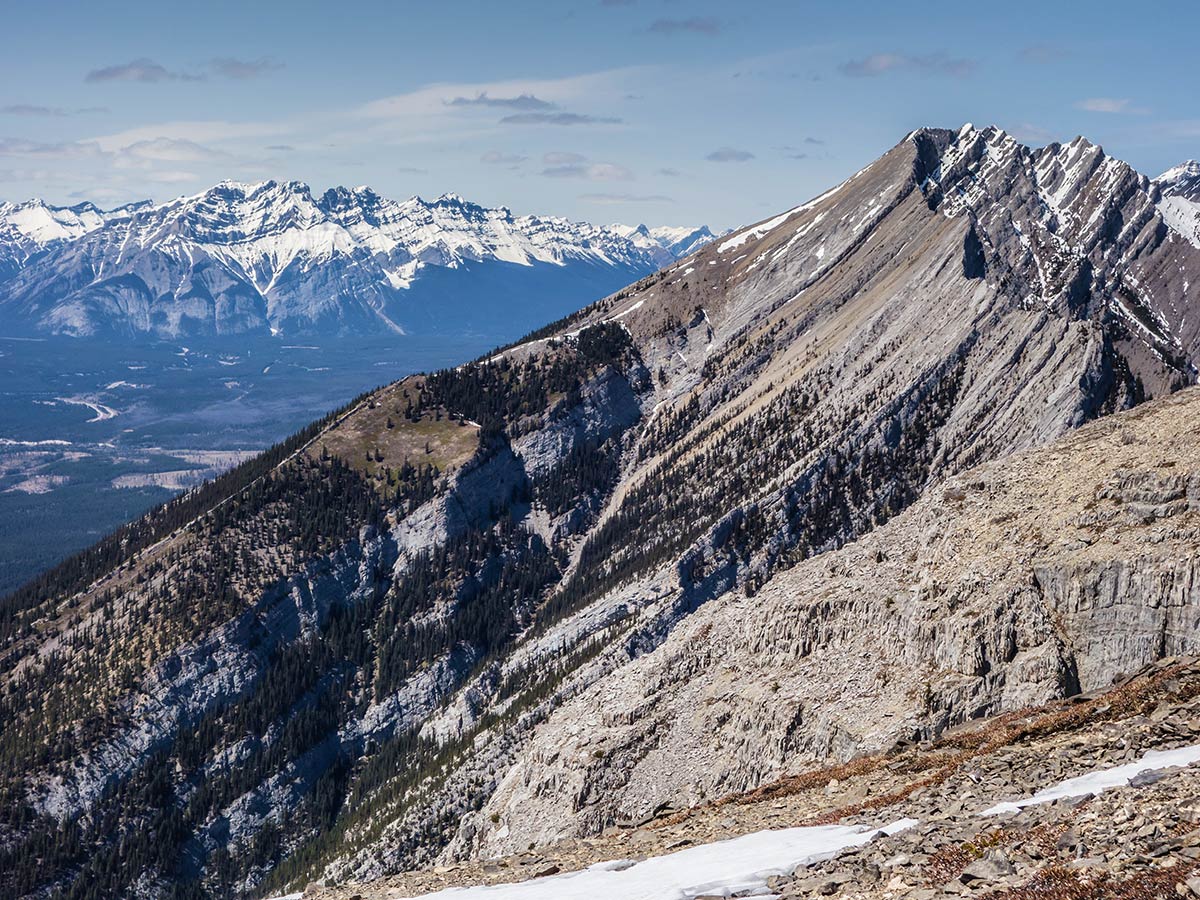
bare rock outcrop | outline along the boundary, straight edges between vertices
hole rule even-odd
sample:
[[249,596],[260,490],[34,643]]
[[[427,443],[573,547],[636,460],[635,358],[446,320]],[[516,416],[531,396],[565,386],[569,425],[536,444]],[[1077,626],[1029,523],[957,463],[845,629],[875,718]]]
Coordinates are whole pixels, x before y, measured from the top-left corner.
[[1200,513],[1187,498],[1200,473],[1200,394],[1193,388],[1165,401],[1094,424],[1047,448],[982,466],[950,480],[901,516],[858,542],[780,573],[753,599],[731,593],[700,608],[655,651],[625,666],[558,710],[541,728],[479,815],[473,854],[493,854],[647,815],[664,805],[685,805],[756,785],[828,758],[843,759],[905,741],[926,739],[960,722],[1100,688],[1160,657],[1200,651],[1200,595],[1195,586]]

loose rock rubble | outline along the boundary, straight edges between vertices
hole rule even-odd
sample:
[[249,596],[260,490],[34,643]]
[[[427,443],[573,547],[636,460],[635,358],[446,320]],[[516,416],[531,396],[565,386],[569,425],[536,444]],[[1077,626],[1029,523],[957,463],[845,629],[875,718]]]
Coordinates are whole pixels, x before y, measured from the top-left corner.
[[1200,744],[1200,659],[1164,661],[1102,694],[971,724],[944,735],[939,741],[855,760],[844,765],[782,780],[750,793],[682,811],[663,810],[650,821],[611,828],[594,838],[569,840],[515,855],[412,872],[358,885],[310,885],[304,900],[391,900],[463,885],[508,883],[580,869],[603,860],[644,858],[765,829],[837,822],[878,828],[907,816],[919,821],[913,828],[844,851],[835,858],[769,880],[768,887],[781,900],[826,897],[866,900],[972,898],[1136,900],[1200,897],[1200,765],[1140,773],[1122,788],[1025,807],[1017,812],[982,815],[998,802],[1023,799],[1067,778],[1136,761],[1148,751]]

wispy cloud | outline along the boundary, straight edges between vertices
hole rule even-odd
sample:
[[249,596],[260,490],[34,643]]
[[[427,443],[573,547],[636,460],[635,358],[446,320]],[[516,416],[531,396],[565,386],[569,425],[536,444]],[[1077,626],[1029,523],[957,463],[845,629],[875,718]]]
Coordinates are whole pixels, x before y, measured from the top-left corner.
[[21,169],[5,168],[0,170],[0,182],[26,182],[53,179],[56,173],[43,169]]
[[526,112],[505,116],[500,120],[501,124],[532,125],[546,125],[565,126],[599,124],[614,124],[622,122],[621,118],[611,117],[603,117],[567,112]]
[[210,69],[216,74],[228,78],[240,80],[252,79],[273,71],[284,68],[283,64],[269,57],[264,57],[254,60],[242,60],[230,57],[221,57],[211,60]]
[[677,177],[681,174],[677,169],[671,168],[661,168],[656,170],[656,174],[666,177]]
[[515,166],[527,160],[527,157],[519,154],[511,154],[493,150],[485,152],[481,157],[480,161],[487,164]]
[[235,80],[249,80],[283,68],[283,64],[270,57],[247,60],[230,57],[216,57],[206,65],[207,72],[189,72],[173,70],[152,59],[143,57],[127,63],[113,65],[92,70],[86,74],[85,81],[89,83],[122,82],[147,83],[178,82],[194,82],[207,80],[208,74]]
[[13,104],[0,107],[0,114],[30,117],[59,117],[66,116],[68,112],[64,109],[30,104]]
[[103,152],[97,142],[42,142],[18,138],[0,138],[0,157],[59,159],[80,159],[100,156]]
[[716,19],[709,17],[691,17],[687,18],[661,18],[654,21],[647,30],[652,34],[667,36],[683,34],[695,34],[711,36],[715,36],[723,30],[723,24]]
[[526,93],[511,97],[492,97],[484,90],[472,97],[458,96],[443,102],[448,106],[455,107],[482,107],[511,109],[523,111],[533,111],[557,109],[557,104],[539,98],[532,94]]
[[136,178],[140,181],[169,185],[185,184],[198,181],[199,176],[194,172],[182,170],[171,170],[153,169],[145,172],[139,172]]
[[544,169],[541,174],[546,177],[559,178],[576,178],[597,181],[626,181],[634,179],[633,173],[625,167],[611,163],[601,162],[597,163],[578,163],[553,166]]
[[118,150],[116,163],[117,167],[141,167],[153,162],[200,162],[213,161],[225,158],[225,154],[189,140],[162,138],[134,142]]
[[1034,145],[1042,145],[1052,142],[1055,138],[1054,134],[1047,129],[1031,123],[1021,123],[1012,129],[1012,135],[1021,142]]
[[975,60],[951,57],[943,52],[925,55],[911,55],[899,53],[877,53],[864,58],[845,62],[839,68],[843,74],[853,77],[875,77],[898,71],[907,71],[960,78],[970,76],[978,66]]
[[1070,56],[1070,51],[1065,47],[1053,44],[1041,43],[1022,48],[1018,54],[1018,58],[1027,63],[1040,64],[1047,64],[1059,61]]
[[820,158],[828,158],[828,153],[819,149],[825,145],[824,140],[809,136],[804,138],[800,146],[785,145],[775,148],[788,158],[798,160],[804,160]]
[[1181,120],[1171,120],[1158,123],[1150,126],[1150,130],[1165,139],[1172,140],[1189,140],[1200,138],[1200,119],[1185,119]]
[[585,162],[587,157],[579,153],[567,151],[550,151],[543,154],[542,160],[545,165],[554,166],[570,165]]
[[656,194],[643,195],[622,193],[591,193],[580,195],[579,199],[584,202],[607,205],[638,203],[670,203],[674,202],[672,198],[666,195]]
[[167,139],[205,144],[232,140],[279,137],[295,132],[297,125],[287,122],[230,122],[222,120],[206,120],[190,121],[186,120],[147,125],[93,138],[94,142],[107,151],[116,151],[135,143],[160,139]]
[[372,120],[375,124],[344,129],[340,136],[349,143],[379,142],[413,144],[451,138],[469,142],[496,133],[497,129],[576,128],[599,128],[620,123],[622,119],[602,113],[620,101],[631,82],[646,76],[645,68],[625,68],[552,79],[519,79],[480,83],[433,83],[405,93],[377,99],[350,111],[352,117]]
[[87,83],[123,82],[154,83],[172,81],[197,81],[205,79],[202,75],[171,71],[164,66],[148,58],[139,58],[127,63],[109,66],[89,71],[85,77]]
[[91,107],[68,109],[23,103],[8,105],[0,107],[0,114],[27,117],[60,117],[109,112],[106,107]]
[[716,162],[745,162],[754,159],[755,155],[750,151],[729,147],[722,147],[707,154],[705,160]]
[[[628,92],[630,85],[647,76],[647,67],[622,68],[552,79],[513,79],[501,81],[468,83],[432,83],[405,93],[381,98],[365,104],[356,110],[357,114],[367,118],[386,119],[464,115],[475,109],[508,108],[517,113],[542,112],[576,109],[581,103],[616,102]],[[544,105],[535,106],[525,97]],[[516,109],[511,101],[518,101]]]
[[292,152],[296,149],[292,145],[284,144],[267,145],[264,149],[275,152]]
[[1131,100],[1127,98],[1094,97],[1081,100],[1076,104],[1076,108],[1089,112],[1111,114],[1145,114],[1150,110],[1135,106]]

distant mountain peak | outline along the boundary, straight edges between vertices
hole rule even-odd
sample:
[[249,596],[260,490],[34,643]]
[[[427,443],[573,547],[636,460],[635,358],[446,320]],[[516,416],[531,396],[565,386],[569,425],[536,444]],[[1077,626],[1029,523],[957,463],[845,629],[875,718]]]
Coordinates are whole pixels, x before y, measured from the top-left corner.
[[1170,229],[1181,236],[1195,247],[1200,248],[1200,162],[1190,159],[1168,170],[1153,181],[1162,197],[1158,204],[1159,211]]
[[1183,163],[1164,172],[1154,180],[1164,195],[1169,196],[1182,197],[1191,201],[1200,202],[1200,162],[1190,159]]
[[655,254],[660,260],[662,265],[667,265],[672,261],[689,255],[713,240],[717,236],[706,226],[658,226],[652,228],[643,223],[635,226],[615,223],[610,227],[613,231],[626,237],[636,244]]
[[[381,196],[368,186],[336,186],[316,195],[306,182],[269,180],[254,182],[225,180],[202,192],[158,204],[143,202],[105,212],[88,203],[65,209],[35,201],[0,205],[0,305],[19,307],[27,328],[84,335],[112,330],[170,335],[256,330],[278,333],[311,329],[394,330],[409,289],[432,269],[456,269],[478,264],[532,268],[582,266],[590,273],[565,293],[584,303],[668,264],[713,238],[707,228],[621,230],[553,216],[514,216],[507,207],[488,208],[449,191],[430,201],[417,196],[399,202]],[[492,302],[515,288],[480,285],[473,288],[477,305]]]

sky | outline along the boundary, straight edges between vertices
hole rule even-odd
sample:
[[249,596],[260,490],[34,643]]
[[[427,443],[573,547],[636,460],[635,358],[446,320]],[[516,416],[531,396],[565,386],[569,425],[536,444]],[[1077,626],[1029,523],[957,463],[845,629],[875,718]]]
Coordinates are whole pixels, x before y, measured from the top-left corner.
[[756,221],[810,198],[855,172],[920,126],[998,125],[1033,146],[1084,135],[1151,176],[1200,153],[1199,3],[1170,0],[1132,5],[1127,0],[885,3],[842,0],[737,3],[678,0],[583,0],[433,3],[278,0],[192,3],[5,0],[3,52],[0,56],[0,200],[39,197],[64,205],[89,200],[104,206],[197,193],[222,180],[299,180],[314,188],[366,185],[394,198],[457,193],[478,203],[590,221],[729,227]]

